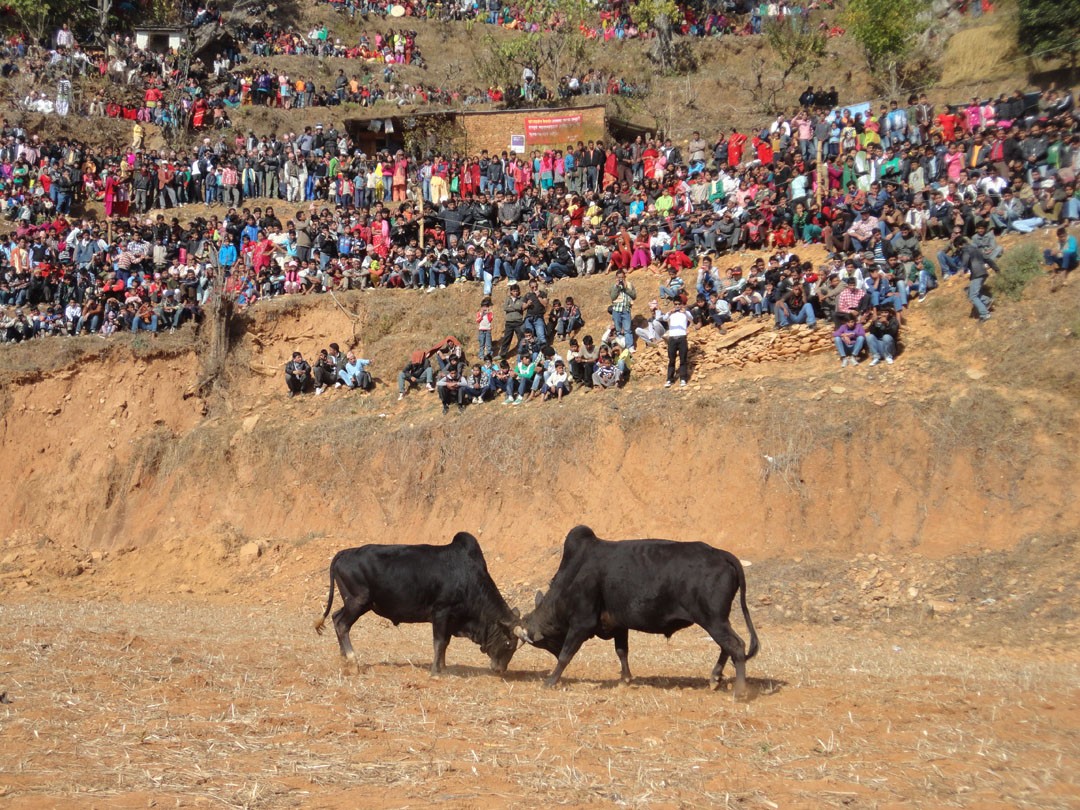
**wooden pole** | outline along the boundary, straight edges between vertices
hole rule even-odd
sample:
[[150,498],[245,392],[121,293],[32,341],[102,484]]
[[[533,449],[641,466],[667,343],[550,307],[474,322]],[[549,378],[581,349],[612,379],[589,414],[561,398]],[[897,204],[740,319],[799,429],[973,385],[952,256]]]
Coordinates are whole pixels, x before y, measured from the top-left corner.
[[828,172],[822,161],[822,144],[820,140],[816,143],[817,175],[816,206],[820,212],[822,203],[824,188],[828,181]]

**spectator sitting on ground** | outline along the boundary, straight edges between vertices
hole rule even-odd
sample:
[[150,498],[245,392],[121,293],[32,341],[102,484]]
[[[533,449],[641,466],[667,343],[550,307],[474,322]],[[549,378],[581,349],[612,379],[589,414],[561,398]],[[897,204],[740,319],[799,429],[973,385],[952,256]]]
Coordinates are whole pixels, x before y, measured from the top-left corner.
[[635,335],[643,340],[648,346],[657,345],[663,340],[666,330],[666,315],[660,308],[658,300],[655,299],[649,302],[650,313],[645,326],[639,326],[635,328]]
[[470,372],[463,380],[463,389],[464,395],[469,402],[484,401],[490,389],[491,374],[485,371],[481,364],[473,363]]
[[465,409],[465,387],[456,365],[452,364],[446,367],[445,373],[437,382],[437,388],[442,405],[443,414],[448,413],[451,403],[456,403],[460,412]]
[[343,384],[354,390],[368,391],[374,388],[374,382],[368,369],[371,363],[369,359],[358,358],[353,351],[349,351],[346,356],[344,365],[339,374],[340,380],[335,386],[339,387]]
[[592,375],[592,387],[596,390],[603,390],[617,387],[621,378],[621,372],[614,364],[611,355],[606,351],[602,351],[599,355],[599,359]]
[[399,374],[398,381],[399,401],[403,399],[413,385],[423,382],[429,392],[435,391],[434,381],[434,372],[427,359],[427,354],[422,351],[415,351],[410,357],[410,361]]
[[554,398],[561,403],[563,396],[570,392],[571,387],[570,376],[566,370],[564,361],[560,359],[555,361],[553,370],[546,375],[542,389],[543,400]]
[[858,358],[863,348],[865,340],[865,332],[856,312],[850,311],[843,316],[844,320],[834,331],[834,342],[841,360],[841,367],[850,365],[858,366],[859,362]]
[[303,358],[301,352],[293,351],[290,361],[285,364],[285,374],[289,398],[293,397],[299,393],[303,393],[311,384],[311,367]]
[[870,365],[875,366],[883,360],[888,364],[893,364],[897,348],[900,325],[895,312],[891,304],[886,304],[876,309],[868,331],[866,335],[866,339],[871,357]]
[[1069,273],[1078,266],[1078,245],[1076,236],[1068,235],[1065,227],[1059,227],[1056,231],[1056,250],[1048,249],[1044,250],[1044,262],[1052,268],[1051,292],[1056,292],[1067,283]]
[[664,300],[673,301],[677,300],[684,301],[684,293],[685,281],[681,278],[679,267],[668,267],[667,271],[669,277],[666,285],[662,283],[659,287],[659,297]]

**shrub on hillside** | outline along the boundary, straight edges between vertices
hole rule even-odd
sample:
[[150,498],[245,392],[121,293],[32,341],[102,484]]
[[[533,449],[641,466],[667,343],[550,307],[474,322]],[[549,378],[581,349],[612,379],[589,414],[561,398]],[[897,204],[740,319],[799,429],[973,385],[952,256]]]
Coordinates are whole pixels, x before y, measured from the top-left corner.
[[1038,246],[1028,243],[1007,251],[999,262],[1000,271],[993,280],[993,285],[998,293],[1014,300],[1020,299],[1025,288],[1031,280],[1043,274],[1042,256]]

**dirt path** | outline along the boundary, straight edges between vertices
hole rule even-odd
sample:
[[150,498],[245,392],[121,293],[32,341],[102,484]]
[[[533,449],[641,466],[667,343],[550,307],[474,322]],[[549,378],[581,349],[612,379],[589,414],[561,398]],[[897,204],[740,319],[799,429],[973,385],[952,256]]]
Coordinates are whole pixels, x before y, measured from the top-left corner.
[[698,631],[686,631],[670,640],[634,635],[630,660],[639,680],[630,688],[615,686],[617,662],[607,643],[591,641],[569,668],[566,686],[549,692],[539,682],[553,660],[534,648],[519,651],[505,680],[488,673],[478,648],[458,639],[449,648],[450,676],[429,677],[430,636],[426,626],[393,627],[381,619],[361,620],[353,634],[367,668],[358,675],[342,675],[333,640],[314,636],[309,609],[206,607],[192,600],[173,603],[20,603],[0,605],[6,631],[0,643],[0,725],[0,795],[8,808],[177,806],[374,808],[440,805],[455,808],[528,805],[666,807],[1077,807],[1080,756],[1077,657],[1029,657],[1018,649],[986,651],[905,639],[903,648],[873,631],[799,625],[763,628],[763,651],[749,666],[755,698],[743,705],[704,688],[716,648]]

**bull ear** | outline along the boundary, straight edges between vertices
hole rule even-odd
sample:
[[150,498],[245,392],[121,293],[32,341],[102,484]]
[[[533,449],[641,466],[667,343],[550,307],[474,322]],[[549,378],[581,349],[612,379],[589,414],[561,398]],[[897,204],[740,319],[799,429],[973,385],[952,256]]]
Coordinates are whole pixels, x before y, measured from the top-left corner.
[[521,618],[521,614],[519,609],[515,607],[515,608],[512,609],[512,613],[515,617],[515,618],[519,619]]
[[538,608],[543,600],[544,594],[542,591],[538,590],[535,595],[534,602],[534,606]]

